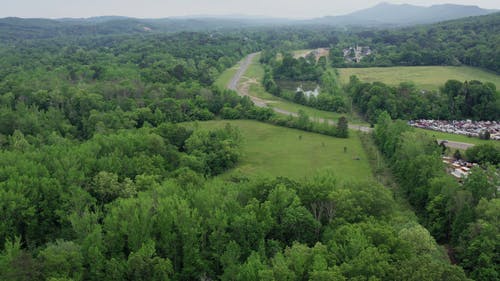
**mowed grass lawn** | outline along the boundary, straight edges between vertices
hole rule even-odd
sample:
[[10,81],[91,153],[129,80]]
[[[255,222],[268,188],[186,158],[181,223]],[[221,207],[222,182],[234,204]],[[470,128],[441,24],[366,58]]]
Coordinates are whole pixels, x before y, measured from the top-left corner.
[[383,67],[361,68],[339,68],[340,79],[343,84],[348,83],[351,75],[356,75],[364,82],[372,82],[379,81],[391,85],[398,85],[402,82],[407,82],[411,81],[415,83],[419,89],[433,90],[437,90],[444,85],[447,80],[454,79],[463,82],[463,81],[478,80],[484,82],[493,82],[499,90],[500,88],[500,75],[477,68],[462,66],[458,67],[450,66],[416,66],[414,67]]
[[[272,125],[260,122],[247,120],[220,120],[215,121],[197,122],[199,129],[206,129],[221,128],[228,123],[239,128],[243,136],[242,155],[238,166],[225,174],[221,177],[229,177],[236,174],[241,174],[249,176],[263,176],[274,177],[281,176],[296,179],[300,179],[312,175],[320,169],[332,169],[339,179],[348,181],[373,180],[370,167],[358,136],[353,131],[349,139],[341,139]],[[344,147],[348,148],[344,154]],[[192,126],[193,122],[187,125]]]

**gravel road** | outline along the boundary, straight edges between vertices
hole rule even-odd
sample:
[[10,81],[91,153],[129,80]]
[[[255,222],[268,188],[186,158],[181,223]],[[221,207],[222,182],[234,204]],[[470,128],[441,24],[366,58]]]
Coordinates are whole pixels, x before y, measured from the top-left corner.
[[[455,149],[465,150],[469,148],[474,146],[474,144],[459,142],[451,141],[447,141],[446,143],[445,141],[445,146],[450,148]],[[437,140],[438,143],[440,143],[444,140]]]
[[238,92],[238,94],[243,95],[238,89],[238,85],[243,75],[247,70],[253,59],[258,53],[253,53],[249,55],[245,58],[245,59],[241,64],[238,70],[232,78],[227,86],[228,89],[233,90]]
[[[240,96],[247,96],[253,101],[256,106],[261,107],[270,107],[267,101],[263,99],[253,96],[249,92],[249,85],[240,85],[240,81],[243,76],[252,62],[253,58],[259,53],[252,53],[245,58],[237,71],[230,81],[227,86],[228,89],[236,91]],[[275,112],[286,115],[290,115],[296,117],[299,115],[295,112],[288,111],[277,107],[271,106],[271,107]],[[358,125],[349,124],[349,128],[353,130],[357,130],[365,132],[371,132],[372,128],[367,127]],[[327,119],[326,120],[329,124],[336,125],[335,121]],[[325,119],[321,118],[315,118],[319,122],[325,122]]]
[[[228,89],[236,91],[240,96],[247,96],[253,101],[256,106],[261,107],[269,107],[268,103],[266,100],[253,96],[249,92],[249,85],[240,84],[240,81],[255,57],[259,53],[252,53],[245,58],[237,71],[230,81],[227,86]],[[473,144],[450,141],[444,144],[450,148],[456,149],[460,149],[464,150],[473,146]],[[349,128],[353,130],[357,130],[368,133],[373,131],[373,129],[369,127],[359,125],[349,124]],[[276,112],[282,114],[296,117],[299,115],[295,112],[292,112],[279,108],[272,106],[271,108]],[[327,119],[325,120],[330,124],[335,124],[335,121]],[[318,118],[317,121],[321,122],[325,122],[324,118]],[[438,140],[439,143],[442,140]]]

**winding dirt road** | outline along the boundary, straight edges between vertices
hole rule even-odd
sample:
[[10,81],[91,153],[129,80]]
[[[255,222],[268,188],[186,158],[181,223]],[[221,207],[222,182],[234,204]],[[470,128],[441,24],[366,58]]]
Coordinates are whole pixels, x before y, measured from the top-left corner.
[[[289,115],[296,117],[299,115],[295,112],[289,111],[279,108],[273,106],[269,106],[269,101],[250,95],[249,89],[251,81],[244,83],[240,83],[241,80],[251,64],[253,60],[258,53],[252,53],[245,58],[242,62],[239,68],[228,84],[227,87],[228,89],[236,91],[240,96],[247,96],[253,101],[256,106],[260,107],[270,107],[276,112],[280,114]],[[371,132],[372,128],[367,127],[358,125],[349,124],[349,128],[353,130],[359,130],[365,132]],[[316,118],[313,120],[320,122],[325,122],[325,120],[330,124],[334,125],[335,121],[333,120],[320,118]]]
[[[251,64],[253,60],[258,53],[252,53],[245,58],[241,63],[240,67],[230,81],[227,86],[228,89],[236,91],[240,96],[248,96],[253,102],[256,106],[261,107],[270,107],[269,104],[270,102],[260,98],[251,95],[249,89],[252,82],[259,83],[255,81],[248,81],[244,83],[240,83],[241,80]],[[467,143],[448,141],[445,145],[450,148],[456,149],[460,149],[464,150],[475,145]],[[353,130],[357,130],[368,133],[373,131],[373,129],[369,127],[358,125],[349,124],[349,128]],[[296,117],[299,115],[295,112],[292,112],[272,106],[271,107],[274,111],[280,114],[289,115]],[[334,120],[320,118],[316,118],[315,121],[321,122],[325,122],[325,120],[330,124],[334,125],[335,124]],[[442,142],[439,139],[438,142]]]

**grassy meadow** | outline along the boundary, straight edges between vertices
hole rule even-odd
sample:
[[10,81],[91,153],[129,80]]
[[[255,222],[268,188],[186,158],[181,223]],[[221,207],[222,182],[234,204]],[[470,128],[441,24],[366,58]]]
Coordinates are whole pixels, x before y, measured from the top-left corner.
[[397,85],[402,82],[414,82],[419,89],[433,90],[437,90],[448,80],[453,79],[461,81],[478,80],[484,82],[493,82],[499,90],[500,88],[500,75],[477,68],[464,66],[457,67],[451,66],[416,66],[414,67],[383,67],[361,68],[339,68],[340,79],[343,84],[348,83],[350,75],[357,75],[363,82],[372,82],[379,81],[391,85]]
[[[294,179],[301,179],[312,174],[321,169],[332,169],[339,179],[349,181],[373,179],[369,163],[358,136],[354,133],[347,139],[336,138],[272,125],[260,122],[247,120],[219,120],[193,123],[189,123],[188,126],[195,126],[199,129],[206,129],[221,128],[228,123],[239,128],[243,136],[242,155],[238,166],[225,174],[221,177],[228,177],[239,174],[250,176],[256,175],[273,177],[282,176]],[[344,147],[348,148],[344,154]]]

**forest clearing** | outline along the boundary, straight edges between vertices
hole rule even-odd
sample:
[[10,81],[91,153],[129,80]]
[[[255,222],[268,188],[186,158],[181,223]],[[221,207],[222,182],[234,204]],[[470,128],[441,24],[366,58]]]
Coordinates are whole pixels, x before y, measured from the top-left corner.
[[242,156],[238,166],[222,175],[222,177],[234,176],[239,174],[247,176],[288,177],[294,179],[301,179],[319,170],[324,169],[332,170],[339,179],[350,181],[361,180],[373,180],[372,175],[366,155],[356,134],[352,133],[348,139],[343,139],[276,126],[249,120],[222,120],[216,121],[197,122],[199,129],[211,130],[217,128],[223,128],[227,123],[239,128],[243,137]]

